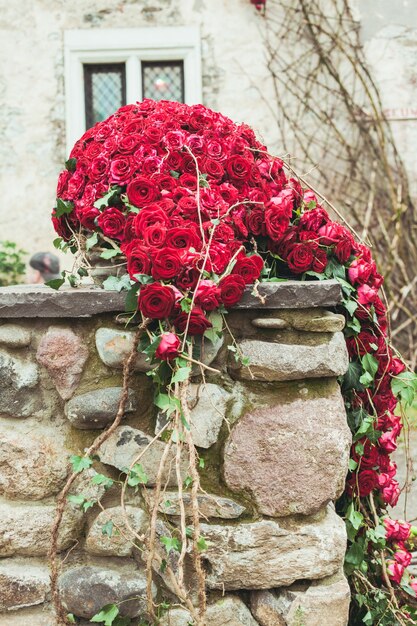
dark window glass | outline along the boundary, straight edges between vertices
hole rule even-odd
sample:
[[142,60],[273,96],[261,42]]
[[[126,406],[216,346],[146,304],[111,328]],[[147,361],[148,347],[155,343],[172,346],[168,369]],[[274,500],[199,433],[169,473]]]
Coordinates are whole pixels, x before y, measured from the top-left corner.
[[108,64],[84,64],[85,105],[86,117],[86,128],[88,129],[98,122],[106,119],[120,107],[126,104],[126,76],[124,63],[112,63]]
[[150,98],[156,100],[172,100],[184,102],[184,66],[183,61],[154,61],[150,62],[142,62],[142,88],[143,98]]

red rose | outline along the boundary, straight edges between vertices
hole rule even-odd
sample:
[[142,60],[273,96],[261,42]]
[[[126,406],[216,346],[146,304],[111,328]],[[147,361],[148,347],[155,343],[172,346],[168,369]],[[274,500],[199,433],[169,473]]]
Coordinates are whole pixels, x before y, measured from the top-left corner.
[[66,192],[68,182],[71,176],[71,173],[67,170],[63,170],[59,175],[56,192],[56,196],[65,199],[64,193]]
[[206,330],[213,326],[205,316],[203,310],[199,307],[195,306],[190,313],[182,312],[174,319],[174,325],[180,332],[184,332],[187,326],[187,321],[189,317],[188,330],[189,335],[203,335]]
[[97,224],[102,230],[105,235],[111,238],[121,239],[123,235],[126,219],[125,215],[121,211],[116,208],[111,207],[106,209],[101,213],[97,219]]
[[172,288],[158,283],[153,283],[144,286],[139,290],[138,305],[140,310],[145,317],[153,319],[163,319],[169,317],[174,309],[175,301],[175,294]]
[[165,226],[169,226],[169,219],[165,212],[155,204],[141,210],[134,218],[134,229],[136,233],[139,237],[143,237],[147,229],[151,226],[158,224]]
[[389,578],[394,582],[400,585],[405,569],[405,567],[395,561],[387,561],[387,567]]
[[314,256],[313,251],[311,246],[303,243],[299,243],[292,246],[288,254],[287,259],[288,266],[291,271],[295,273],[300,274],[310,269],[312,266],[314,260]]
[[213,159],[207,158],[204,162],[202,169],[202,171],[208,175],[208,178],[214,179],[218,181],[222,179],[224,175],[224,169],[222,165],[217,161]]
[[109,169],[109,161],[107,157],[103,156],[99,156],[93,160],[90,166],[88,171],[88,175],[90,179],[90,181],[94,182],[98,182],[104,178],[107,174]]
[[144,246],[137,240],[133,240],[125,247],[122,246],[122,250],[127,258],[127,269],[130,276],[133,280],[137,280],[134,275],[143,275],[141,274],[149,275],[151,266],[149,251],[149,249]]
[[129,202],[133,205],[139,208],[143,207],[153,202],[159,198],[159,192],[157,186],[150,179],[140,176],[128,184],[126,192]]
[[369,495],[374,489],[378,487],[378,474],[374,470],[370,469],[366,469],[359,472],[358,474],[353,476],[355,489],[356,489],[356,478],[358,484],[360,497],[364,497]]
[[362,444],[364,449],[363,454],[359,455],[356,450],[356,444],[352,445],[351,458],[357,462],[361,469],[371,469],[378,465],[379,455],[378,448],[367,439],[361,439],[356,443]]
[[151,225],[148,228],[144,230],[143,235],[145,241],[147,245],[153,247],[160,248],[164,245],[166,238],[167,229],[165,225],[158,223]]
[[195,250],[200,250],[202,245],[201,239],[193,224],[190,225],[174,227],[168,230],[166,242],[168,246],[179,249],[187,249],[192,247]]
[[249,257],[243,256],[238,258],[232,270],[232,274],[236,274],[242,277],[247,285],[255,282],[259,278],[264,264],[263,260],[260,256],[255,254]]
[[75,171],[72,175],[68,182],[67,191],[73,198],[80,197],[84,189],[86,183],[86,179],[84,175],[79,171]]
[[383,520],[386,531],[386,538],[392,541],[396,540],[401,541],[405,541],[409,538],[411,529],[411,525],[407,522],[402,522],[397,520],[393,520],[388,517]]
[[285,232],[289,225],[289,218],[285,207],[273,206],[274,207],[267,208],[265,212],[265,227],[268,234],[273,241],[277,241]]
[[164,360],[169,360],[175,358],[179,355],[179,350],[181,343],[177,335],[171,332],[162,334],[160,342],[155,352],[155,357]]
[[314,251],[314,257],[312,265],[312,269],[314,272],[321,273],[326,269],[328,259],[326,251],[322,249],[318,249]]
[[180,255],[177,249],[171,248],[162,248],[154,251],[152,255],[152,275],[155,280],[166,280],[174,278],[179,275],[183,265]]
[[244,278],[237,274],[232,274],[225,277],[221,280],[219,284],[221,296],[221,300],[225,307],[228,308],[232,307],[239,302],[244,292],[246,284]]
[[375,271],[375,264],[366,262],[362,259],[355,259],[351,264],[348,269],[348,274],[349,280],[353,285],[358,284],[364,284],[368,282],[372,273]]
[[409,566],[410,565],[412,556],[411,553],[404,549],[400,549],[395,552],[394,557],[395,561],[401,565],[405,568]]
[[220,290],[215,284],[212,280],[201,280],[195,292],[195,304],[201,306],[204,310],[211,311],[219,307],[220,303]]
[[77,210],[77,216],[83,226],[89,230],[94,231],[96,228],[95,222],[96,218],[100,215],[100,211],[97,208],[90,206]]
[[[251,233],[255,235],[266,235],[265,220],[265,215],[263,210],[254,208],[248,215],[246,220],[248,228]],[[272,226],[272,220],[271,223]]]
[[391,483],[386,486],[382,489],[382,496],[385,503],[393,507],[398,503],[400,492],[400,488],[398,483],[396,480],[392,480]]
[[132,162],[130,158],[126,156],[121,156],[112,160],[110,166],[110,173],[109,178],[110,182],[116,184],[123,185],[127,184],[133,173],[135,166]]
[[398,436],[398,432],[394,431],[389,431],[391,432],[386,432],[382,434],[378,441],[381,448],[385,453],[390,454],[397,449],[397,445],[396,440]]
[[326,210],[321,207],[318,207],[311,210],[305,212],[300,218],[299,226],[302,228],[307,230],[318,231],[320,227],[327,223],[330,219],[328,214]]
[[241,156],[236,154],[228,158],[226,162],[226,170],[232,180],[242,181],[250,177],[252,166],[251,161]]

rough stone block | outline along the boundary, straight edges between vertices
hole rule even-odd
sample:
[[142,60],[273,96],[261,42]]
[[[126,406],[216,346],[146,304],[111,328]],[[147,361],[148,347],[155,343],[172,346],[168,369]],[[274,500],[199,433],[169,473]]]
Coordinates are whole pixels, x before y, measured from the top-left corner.
[[68,611],[79,617],[91,619],[104,605],[118,603],[120,615],[128,617],[146,616],[146,576],[144,572],[132,566],[126,566],[122,569],[115,569],[107,566],[103,563],[103,567],[89,566],[81,566],[72,568],[60,575],[59,584],[62,601]]
[[[110,328],[101,327],[96,332],[95,338],[97,351],[103,363],[111,368],[122,369],[125,360],[132,350],[135,333],[133,331],[121,330]],[[145,372],[151,369],[150,363],[146,361],[147,357],[144,353],[138,353],[135,363],[135,371]]]
[[[122,391],[122,387],[107,387],[82,394],[74,397],[66,403],[65,410],[66,416],[74,427],[80,429],[102,429],[112,422],[116,416]],[[137,408],[137,402],[134,390],[129,389],[128,399],[125,410],[125,415],[134,412]]]
[[[134,460],[140,455],[152,440],[152,437],[137,429],[127,426],[120,426],[116,430],[102,445],[98,453],[101,461],[122,471],[126,471]],[[159,441],[155,441],[146,451],[141,457],[139,461],[148,477],[147,486],[154,486],[161,458],[166,445]],[[173,446],[166,460],[165,467],[162,477],[162,483],[171,486],[177,485],[175,467],[175,446]],[[185,478],[188,472],[188,459],[181,460],[181,474]]]
[[229,590],[248,589],[268,589],[272,587],[285,586],[301,579],[318,579],[332,575],[341,569],[346,549],[346,534],[344,522],[330,505],[326,510],[312,517],[291,517],[283,518],[278,521],[270,520],[232,525],[217,525],[201,524],[201,534],[207,539],[208,547],[204,554],[204,559],[209,567],[207,582],[208,588]]
[[[318,391],[317,384],[305,386],[302,391],[294,387],[286,390],[287,396],[280,401],[279,394],[272,400],[247,412],[235,425],[225,445],[224,456],[224,479],[229,488],[237,492],[245,491],[254,501],[262,514],[278,517],[293,514],[310,514],[316,512],[331,500],[337,499],[343,492],[348,465],[351,435],[348,425],[343,401],[337,381],[323,381]],[[299,397],[304,389],[305,395]]]
[[235,361],[233,355],[229,359],[229,368],[233,377],[239,380],[250,380],[254,379],[264,381],[285,381],[309,378],[336,377],[346,372],[348,367],[348,355],[343,334],[339,332],[331,335],[328,341],[321,339],[312,345],[304,344],[277,343],[255,340],[242,340],[239,344],[239,348],[245,357],[249,358],[249,367],[245,367]]
[[39,363],[46,368],[59,394],[64,400],[68,400],[74,393],[77,387],[86,361],[88,357],[88,349],[83,343],[81,338],[68,328],[55,327],[51,327],[42,338],[38,348],[36,357]]
[[[206,623],[210,626],[258,626],[258,624],[245,604],[238,596],[232,595],[227,595],[216,602],[207,606],[206,619]],[[187,626],[192,622],[192,618],[190,614],[186,609],[174,608],[167,613],[160,622],[161,626]]]
[[308,316],[302,315],[301,311],[297,314],[292,316],[291,325],[297,330],[309,332],[334,333],[343,330],[345,323],[345,317],[341,314],[336,314],[329,311],[323,311],[319,314],[313,314]]
[[4,350],[0,350],[0,415],[15,417],[28,417],[40,409],[41,405],[41,399],[38,390],[36,389],[39,378],[37,365],[29,360],[13,356]]
[[[20,504],[2,501],[0,505],[1,509],[0,524],[0,557],[15,556],[47,556],[51,541],[51,527],[54,521],[56,506],[51,504],[35,505]],[[69,547],[78,537],[81,529],[83,515],[81,511],[75,510],[69,505],[64,514],[59,533],[58,549],[63,550]]]
[[14,429],[0,428],[0,494],[5,495],[11,499],[21,499],[38,500],[57,493],[62,486],[68,473],[68,453],[55,438],[43,433],[38,426],[35,432],[26,429],[24,423],[18,423]]
[[[0,626],[56,626],[56,618],[51,608],[49,607],[41,607],[33,609],[29,608],[15,612],[8,612],[6,617],[0,616]],[[3,618],[6,621],[2,621]]]
[[12,348],[20,348],[25,347],[29,345],[31,341],[31,332],[27,329],[23,328],[17,324],[2,324],[0,327],[0,344]]
[[[226,391],[216,384],[206,383],[201,385],[195,384],[190,384],[187,396],[190,409],[190,430],[195,446],[207,449],[216,442],[223,422],[225,418],[227,402],[230,396]],[[155,434],[159,433],[167,422],[166,414],[159,412],[155,428]]]
[[[121,506],[108,508],[100,513],[95,519],[87,534],[85,546],[86,550],[91,554],[99,556],[113,556],[126,557],[131,555],[134,545],[132,544],[138,541],[132,534],[126,523],[124,511]],[[126,508],[126,516],[131,527],[137,534],[141,534],[145,532],[147,523],[147,518],[145,513],[141,508],[127,505]],[[107,524],[107,532],[102,531]],[[108,528],[109,522],[111,525],[111,529]]]
[[350,589],[347,580],[341,575],[318,581],[302,583],[296,583],[288,588],[266,591],[252,591],[250,604],[252,613],[260,626],[313,626],[347,626],[349,617]]
[[[232,519],[240,517],[246,508],[229,498],[222,497],[214,494],[204,493],[198,494],[199,511],[203,517],[212,518]],[[175,491],[165,491],[161,499],[159,507],[159,511],[167,515],[176,516],[180,516],[179,493]],[[187,492],[183,492],[183,499],[186,515],[192,516],[191,501],[191,495]]]
[[[0,610],[14,610],[41,604],[46,601],[50,588],[50,571],[48,565],[44,562],[38,561],[34,559],[4,559],[0,561]],[[2,619],[0,615],[0,624]]]

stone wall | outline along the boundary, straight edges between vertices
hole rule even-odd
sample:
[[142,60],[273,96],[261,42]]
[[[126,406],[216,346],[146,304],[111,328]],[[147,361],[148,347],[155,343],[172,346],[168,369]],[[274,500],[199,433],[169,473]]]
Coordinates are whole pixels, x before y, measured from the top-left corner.
[[[281,283],[259,287],[266,304],[248,292],[227,319],[239,347],[250,359],[249,368],[237,364],[229,339],[202,346],[202,359],[222,373],[208,373],[205,384],[195,375],[190,388],[191,430],[205,467],[200,469],[203,491],[199,496],[203,534],[208,545],[204,553],[208,595],[207,625],[214,626],[346,626],[350,591],[342,572],[346,541],[344,523],[336,514],[332,503],[343,491],[351,440],[337,378],[347,370],[348,359],[343,336],[343,317],[330,312],[341,296],[336,282],[315,283]],[[116,313],[123,309],[123,295],[92,288],[55,292],[44,287],[0,288],[0,491],[2,514],[0,520],[0,626],[51,626],[55,623],[50,602],[50,585],[47,558],[56,497],[70,470],[67,457],[80,454],[114,418],[121,390],[121,367],[132,340],[132,331],[121,323]],[[120,614],[132,617],[132,625],[138,626],[146,608],[143,551],[126,539],[117,483],[104,494],[104,487],[93,480],[97,472],[117,480],[163,424],[163,417],[156,414],[147,363],[138,355],[123,423],[103,445],[93,466],[80,475],[71,493],[88,502],[101,501],[85,509],[72,498],[65,512],[59,538],[61,564],[60,587],[65,606],[83,625],[107,603],[120,603]],[[168,468],[157,528],[157,537],[174,535],[180,515],[175,474]],[[130,524],[140,536],[149,523],[142,491],[129,490],[126,508]],[[164,443],[158,440],[140,459],[149,480],[145,492],[152,501],[152,488]],[[168,579],[155,567],[154,590],[158,601],[176,604]],[[162,626],[187,626],[191,616],[183,609],[173,607],[160,618]],[[105,532],[110,518],[120,533]],[[185,490],[185,503],[188,516],[190,496]],[[193,594],[193,574],[186,580]],[[188,464],[180,465],[185,479]],[[172,552],[169,560],[175,570],[175,558]]]

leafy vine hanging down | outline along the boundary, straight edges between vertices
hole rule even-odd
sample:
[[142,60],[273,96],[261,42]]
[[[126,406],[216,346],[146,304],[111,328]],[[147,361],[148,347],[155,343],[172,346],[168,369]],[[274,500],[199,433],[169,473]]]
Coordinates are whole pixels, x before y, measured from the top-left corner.
[[[54,245],[71,249],[76,255],[74,269],[67,277],[74,286],[90,264],[88,251],[99,255],[118,275],[107,278],[107,286],[127,290],[126,307],[133,321],[142,319],[142,338],[138,347],[148,355],[153,368],[149,373],[155,384],[155,405],[169,417],[166,448],[160,464],[153,502],[149,502],[151,521],[148,537],[132,534],[132,540],[143,548],[148,574],[148,614],[155,624],[159,614],[152,595],[152,565],[162,561],[157,547],[156,520],[164,466],[170,448],[175,448],[180,503],[182,499],[180,459],[187,452],[192,490],[192,530],[186,528],[183,502],[180,529],[182,539],[163,537],[167,552],[177,551],[179,567],[176,574],[164,563],[177,595],[190,611],[196,624],[204,624],[205,584],[201,556],[206,544],[199,530],[198,492],[199,488],[198,455],[190,434],[186,389],[195,364],[204,376],[205,368],[194,351],[197,337],[213,340],[227,330],[226,311],[240,300],[246,286],[260,281],[337,279],[344,295],[340,310],[346,318],[345,336],[350,359],[349,370],[340,382],[353,442],[345,493],[337,507],[346,522],[349,543],[345,561],[353,592],[352,624],[412,624],[417,616],[417,582],[408,572],[410,542],[417,529],[389,517],[386,506],[396,504],[400,491],[391,457],[403,425],[398,409],[412,403],[417,382],[389,345],[387,311],[378,293],[383,281],[367,246],[352,234],[351,229],[331,219],[319,194],[307,188],[289,164],[269,154],[247,125],[239,125],[201,105],[190,106],[173,102],[148,100],[121,108],[107,120],[90,129],[76,144],[58,181],[57,200],[52,219],[59,237]],[[188,549],[192,552],[199,592],[199,609],[193,607],[184,583],[184,559]],[[122,507],[127,487],[147,485],[139,456],[127,471],[122,490]],[[75,458],[74,474],[91,465],[97,444],[85,456]],[[58,589],[55,583],[55,603],[65,624]],[[66,273],[50,285],[56,289],[65,281]],[[100,436],[98,446],[103,442],[112,426]],[[125,388],[130,369],[125,365]],[[56,566],[53,546],[50,557]],[[59,529],[59,511],[54,533]],[[59,501],[64,503],[68,487]]]

